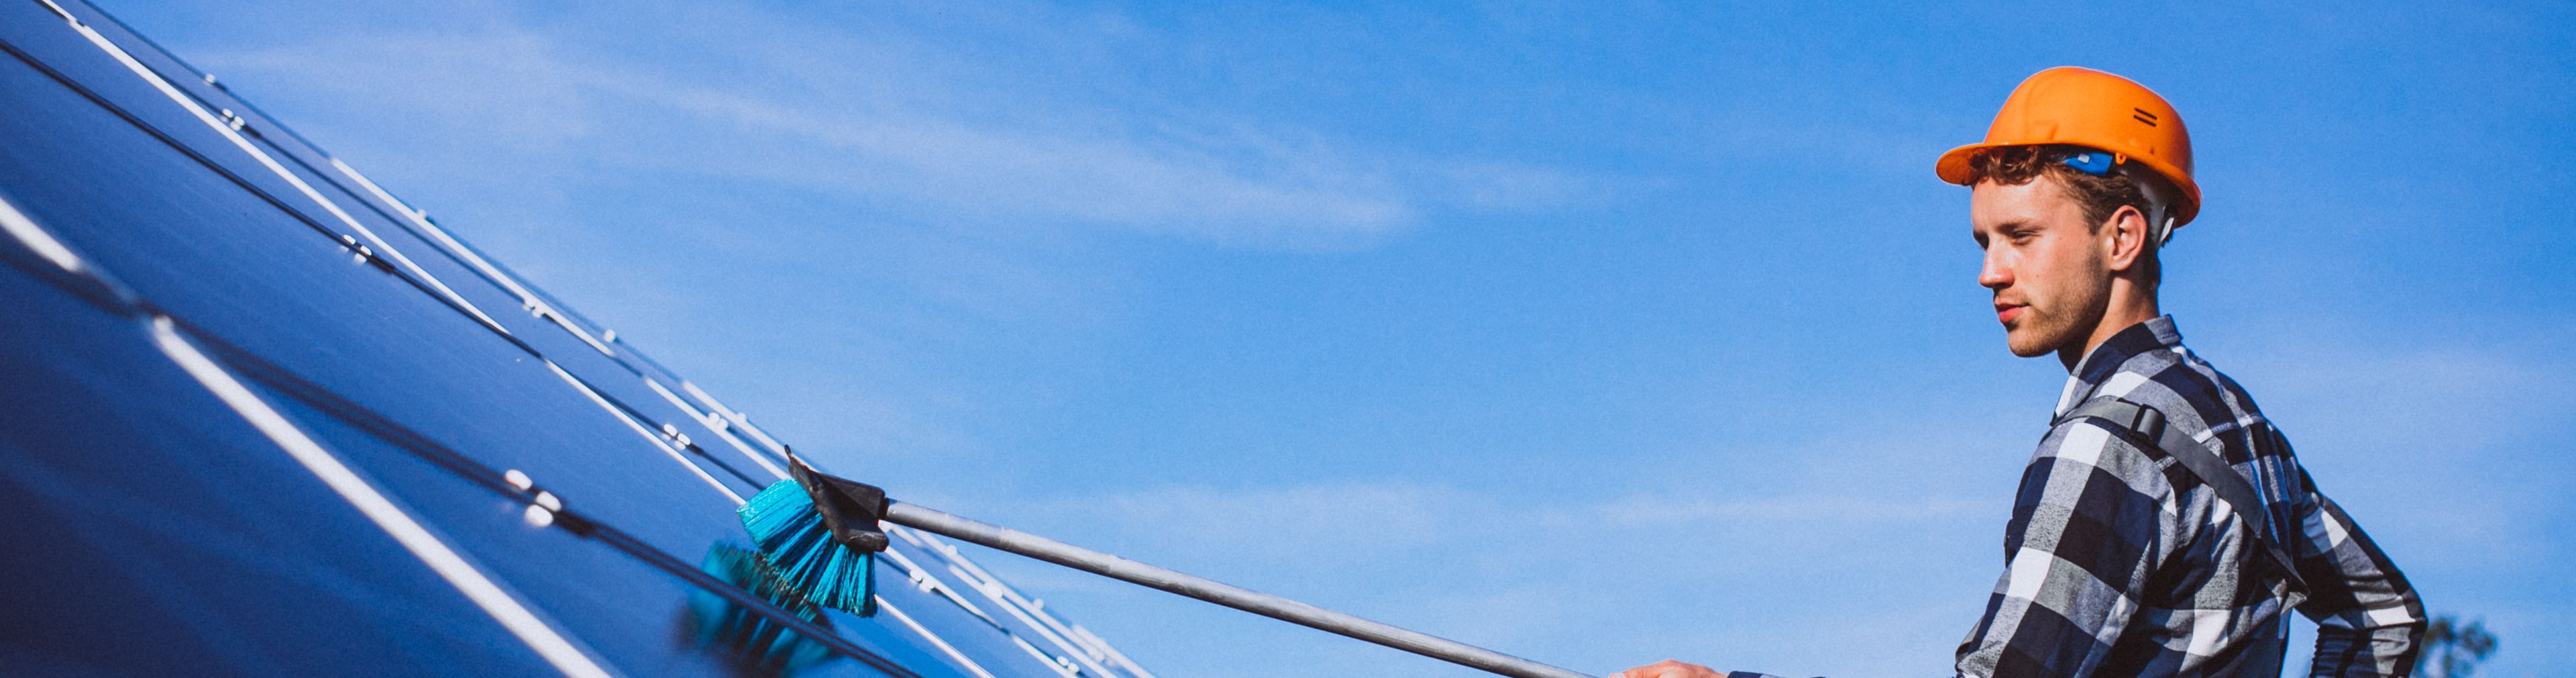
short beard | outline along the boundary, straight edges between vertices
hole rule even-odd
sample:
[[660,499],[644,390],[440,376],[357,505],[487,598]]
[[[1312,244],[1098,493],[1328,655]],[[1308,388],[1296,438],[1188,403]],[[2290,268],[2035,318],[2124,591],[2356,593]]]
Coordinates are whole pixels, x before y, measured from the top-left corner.
[[2037,340],[2027,343],[2020,340],[2017,336],[2008,334],[2007,341],[2008,348],[2015,356],[2023,358],[2032,358],[2044,356],[2056,351],[2057,347],[2042,340]]
[[2095,288],[2084,290],[2075,298],[2060,300],[2068,303],[2044,310],[2035,305],[2027,307],[2023,320],[2025,331],[2007,333],[2008,349],[2018,357],[2031,358],[2062,352],[2080,352],[2107,313],[2109,302],[2109,286],[2106,280]]

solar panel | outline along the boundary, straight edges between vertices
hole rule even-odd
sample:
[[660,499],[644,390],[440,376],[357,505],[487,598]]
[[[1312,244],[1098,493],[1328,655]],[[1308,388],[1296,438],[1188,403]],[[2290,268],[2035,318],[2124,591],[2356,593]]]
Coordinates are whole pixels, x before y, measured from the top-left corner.
[[800,641],[794,612],[721,583],[701,559],[746,539],[733,509],[783,475],[785,445],[749,420],[446,232],[424,214],[94,7],[43,1],[0,5],[0,257],[0,394],[0,559],[0,673],[15,675],[759,675],[1151,678],[1112,647],[1011,588],[934,536],[890,526],[895,542],[876,563],[878,615],[814,612]]

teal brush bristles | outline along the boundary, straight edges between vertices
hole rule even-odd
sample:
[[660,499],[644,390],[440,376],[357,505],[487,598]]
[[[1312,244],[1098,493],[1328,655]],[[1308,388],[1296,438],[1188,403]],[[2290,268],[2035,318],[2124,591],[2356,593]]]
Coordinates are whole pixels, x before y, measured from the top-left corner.
[[804,593],[806,599],[816,604],[868,617],[875,612],[872,575],[872,555],[856,552],[834,541],[806,488],[793,479],[779,481],[753,497],[737,511],[754,542],[787,584]]
[[[723,648],[753,670],[748,675],[791,676],[831,656],[829,647],[708,591],[692,591],[688,606],[700,643]],[[700,569],[762,598],[804,620],[828,628],[830,624],[817,607],[783,579],[761,553],[718,543],[711,547]]]

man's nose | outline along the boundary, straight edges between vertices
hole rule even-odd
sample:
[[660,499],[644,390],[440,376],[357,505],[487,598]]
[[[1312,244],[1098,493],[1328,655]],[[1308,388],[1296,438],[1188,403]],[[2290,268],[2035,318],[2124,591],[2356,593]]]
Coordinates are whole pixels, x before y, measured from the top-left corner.
[[1999,290],[2010,285],[2013,281],[2013,276],[2010,269],[2001,260],[1997,253],[1990,250],[1984,260],[1978,280],[1979,284],[1992,289]]

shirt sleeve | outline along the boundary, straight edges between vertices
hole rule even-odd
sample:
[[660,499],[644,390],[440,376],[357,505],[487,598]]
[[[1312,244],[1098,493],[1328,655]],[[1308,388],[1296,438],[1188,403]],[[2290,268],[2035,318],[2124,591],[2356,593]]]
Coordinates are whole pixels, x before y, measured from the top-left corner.
[[2310,676],[2330,678],[2394,678],[2410,674],[2427,624],[2420,601],[2404,576],[2352,519],[2321,493],[2301,469],[2301,485],[2308,501],[2301,502],[2299,519],[2302,535],[2292,546],[2297,569],[2307,585],[2307,598],[2297,609],[2319,624]]
[[2174,497],[2173,485],[2136,446],[2089,421],[2080,420],[2055,427],[2039,446],[2023,477],[2005,539],[2006,567],[1980,621],[1957,651],[1958,675],[1976,678],[2085,678],[2099,667],[2139,609],[2148,574],[2164,557],[2180,520],[2169,508]]

